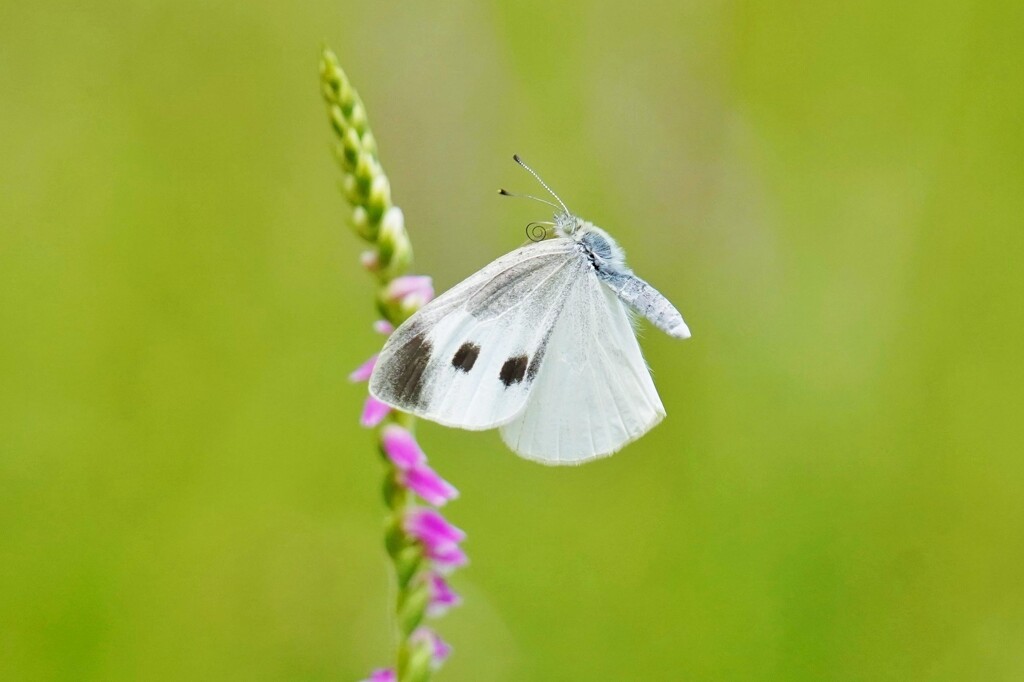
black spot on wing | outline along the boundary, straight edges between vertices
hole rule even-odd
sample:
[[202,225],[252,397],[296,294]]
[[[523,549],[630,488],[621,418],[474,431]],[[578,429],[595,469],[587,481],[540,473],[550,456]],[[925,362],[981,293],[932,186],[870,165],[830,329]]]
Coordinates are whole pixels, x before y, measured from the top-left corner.
[[390,361],[401,368],[393,383],[396,399],[402,404],[419,406],[421,402],[421,395],[423,387],[423,374],[430,360],[432,350],[432,346],[425,332],[419,332],[409,342],[396,351],[395,357]]
[[452,358],[452,365],[457,368],[467,373],[472,369],[479,354],[481,349],[479,346],[471,342],[465,342],[460,347]]
[[508,359],[503,365],[500,371],[499,378],[506,388],[515,383],[520,383],[523,379],[526,373],[528,366],[528,359],[526,355],[520,355]]

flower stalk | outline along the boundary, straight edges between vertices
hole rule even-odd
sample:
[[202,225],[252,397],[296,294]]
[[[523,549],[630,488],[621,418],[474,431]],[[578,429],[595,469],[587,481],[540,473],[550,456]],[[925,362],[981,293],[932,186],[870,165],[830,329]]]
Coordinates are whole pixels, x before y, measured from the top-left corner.
[[[438,617],[461,601],[442,576],[468,561],[460,545],[466,536],[435,510],[457,496],[457,490],[431,468],[414,435],[414,418],[368,396],[360,420],[362,426],[375,429],[379,451],[386,468],[382,493],[388,510],[384,543],[393,566],[397,587],[395,618],[398,640],[394,667],[377,669],[366,679],[375,682],[426,682],[451,652],[451,647],[432,629],[423,624],[427,618]],[[334,153],[342,173],[341,191],[351,207],[349,221],[353,230],[368,246],[359,258],[360,264],[377,280],[376,306],[381,319],[374,323],[374,330],[387,335],[434,296],[430,277],[407,275],[413,254],[402,211],[393,204],[390,184],[379,160],[376,141],[370,129],[366,109],[331,49],[323,48],[320,63],[321,88],[335,140]],[[376,361],[376,355],[353,371],[351,381],[368,381]]]

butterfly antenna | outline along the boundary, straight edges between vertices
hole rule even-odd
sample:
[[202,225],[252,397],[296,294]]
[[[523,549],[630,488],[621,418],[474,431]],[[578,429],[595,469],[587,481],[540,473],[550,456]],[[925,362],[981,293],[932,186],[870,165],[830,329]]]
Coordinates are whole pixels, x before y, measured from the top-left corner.
[[521,166],[537,179],[540,184],[557,200],[567,215],[572,215],[572,213],[558,195],[545,183],[541,177],[520,158],[518,154],[514,154],[512,159]]
[[559,207],[551,202],[535,196],[522,194],[515,194],[503,189],[499,189],[499,194],[510,197],[523,198],[528,198],[545,204],[557,210]]

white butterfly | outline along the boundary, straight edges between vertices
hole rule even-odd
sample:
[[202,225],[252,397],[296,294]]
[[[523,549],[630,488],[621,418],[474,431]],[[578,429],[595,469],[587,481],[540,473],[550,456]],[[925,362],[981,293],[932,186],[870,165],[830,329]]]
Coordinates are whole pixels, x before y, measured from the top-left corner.
[[500,428],[503,441],[520,456],[548,464],[576,464],[613,453],[653,428],[666,414],[640,350],[626,305],[672,337],[685,339],[691,335],[681,315],[666,298],[626,267],[623,251],[605,231],[572,214],[536,173],[515,157],[559,201],[551,239],[528,244],[492,262],[415,313],[391,335],[381,352],[370,380],[370,394],[388,405],[443,425],[472,430]]

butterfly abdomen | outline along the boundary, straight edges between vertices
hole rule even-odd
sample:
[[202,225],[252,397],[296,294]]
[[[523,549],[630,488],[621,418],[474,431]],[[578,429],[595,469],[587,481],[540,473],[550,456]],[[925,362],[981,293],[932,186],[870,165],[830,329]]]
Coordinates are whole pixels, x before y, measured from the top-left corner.
[[649,284],[631,273],[603,273],[598,271],[598,276],[624,303],[664,332],[676,338],[688,338],[691,334],[681,315],[667,299]]

